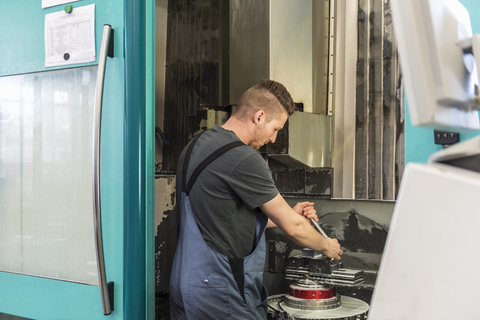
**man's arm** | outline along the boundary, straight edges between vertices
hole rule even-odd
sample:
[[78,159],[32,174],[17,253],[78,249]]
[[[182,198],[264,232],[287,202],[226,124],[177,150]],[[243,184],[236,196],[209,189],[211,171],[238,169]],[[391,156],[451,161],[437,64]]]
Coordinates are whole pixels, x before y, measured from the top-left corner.
[[[304,216],[307,220],[313,219],[318,222],[318,216],[317,218],[316,212],[314,208],[314,204],[315,203],[306,201],[304,202],[300,202],[296,204],[293,208],[294,211],[299,214]],[[273,228],[278,226],[270,219],[269,218],[267,224],[266,228]]]
[[273,228],[278,226],[269,218],[267,223],[266,228]]
[[268,217],[271,220],[267,226],[273,226],[272,223],[279,227],[283,233],[298,245],[303,247],[307,247],[314,250],[320,251],[325,255],[331,258],[340,259],[340,255],[343,253],[337,240],[329,238],[325,238],[313,228],[308,220],[304,216],[299,214],[294,209],[293,210],[279,193],[275,198],[259,207]]

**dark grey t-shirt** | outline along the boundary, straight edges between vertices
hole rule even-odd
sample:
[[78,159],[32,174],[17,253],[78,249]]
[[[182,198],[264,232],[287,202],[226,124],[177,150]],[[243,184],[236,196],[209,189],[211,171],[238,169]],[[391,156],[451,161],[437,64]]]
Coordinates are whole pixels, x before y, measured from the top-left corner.
[[[243,257],[252,252],[255,230],[256,214],[265,214],[257,208],[272,199],[279,193],[274,184],[270,169],[260,153],[252,147],[244,145],[230,150],[212,162],[198,177],[189,194],[189,198],[195,218],[205,241],[213,249],[229,257]],[[233,132],[216,126],[201,135],[193,149],[187,173],[187,183],[194,169],[209,155],[222,146],[234,141],[240,140]],[[177,190],[181,189],[184,150],[179,159],[177,179]]]

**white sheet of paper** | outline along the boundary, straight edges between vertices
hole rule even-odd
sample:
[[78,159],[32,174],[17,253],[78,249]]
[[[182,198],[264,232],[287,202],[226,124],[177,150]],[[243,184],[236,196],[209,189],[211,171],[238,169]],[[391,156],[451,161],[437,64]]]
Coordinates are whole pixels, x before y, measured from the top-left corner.
[[95,4],[85,6],[77,7],[69,14],[64,11],[60,11],[45,15],[45,66],[47,67],[90,62],[95,61]]
[[54,6],[71,2],[75,2],[80,0],[42,0],[42,8],[45,8]]

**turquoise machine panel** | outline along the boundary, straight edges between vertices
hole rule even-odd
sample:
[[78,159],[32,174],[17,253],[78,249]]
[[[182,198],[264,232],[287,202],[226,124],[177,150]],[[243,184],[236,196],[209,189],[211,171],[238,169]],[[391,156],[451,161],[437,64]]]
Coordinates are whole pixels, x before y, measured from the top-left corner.
[[[101,177],[103,238],[107,279],[115,283],[115,301],[114,310],[108,319],[123,319],[124,273],[123,274],[124,248],[123,200],[124,192],[124,110],[125,106],[124,89],[124,0],[97,1],[82,0],[69,3],[74,8],[95,3],[95,37],[97,61],[83,65],[97,65],[104,23],[110,24],[114,30],[114,58],[107,59],[102,112],[103,119],[101,135],[102,139]],[[33,319],[105,319],[102,309],[99,287],[69,282],[54,280],[4,272],[0,272],[0,313],[12,314]],[[41,9],[41,1],[17,0],[17,1],[0,1],[0,46],[0,76],[4,76],[83,66],[75,65],[49,68],[45,68],[44,28],[45,14],[64,10],[64,5]]]

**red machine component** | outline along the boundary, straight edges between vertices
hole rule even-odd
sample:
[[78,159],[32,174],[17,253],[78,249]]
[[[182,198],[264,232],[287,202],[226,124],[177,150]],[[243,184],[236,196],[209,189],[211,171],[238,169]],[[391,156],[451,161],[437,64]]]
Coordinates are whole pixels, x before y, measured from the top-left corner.
[[300,286],[296,284],[292,284],[290,287],[290,296],[303,299],[316,300],[324,299],[328,299],[332,298],[336,296],[336,291],[335,287],[331,286],[325,286],[319,285],[309,286],[311,287]]

